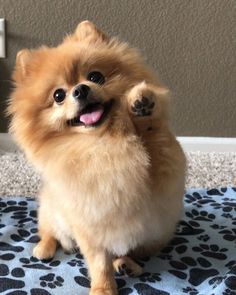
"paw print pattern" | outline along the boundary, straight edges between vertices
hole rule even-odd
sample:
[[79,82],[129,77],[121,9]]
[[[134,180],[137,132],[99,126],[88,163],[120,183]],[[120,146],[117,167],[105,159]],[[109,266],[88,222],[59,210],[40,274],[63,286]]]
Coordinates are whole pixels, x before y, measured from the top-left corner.
[[39,279],[41,280],[40,285],[45,288],[45,287],[49,287],[50,289],[54,289],[58,287],[62,287],[64,282],[64,280],[61,276],[57,276],[53,273],[50,273],[44,276],[41,276]]
[[2,213],[9,214],[11,219],[13,219],[18,221],[18,227],[22,227],[25,223],[30,222],[34,222],[32,223],[37,224],[36,215],[36,210],[29,210],[28,207],[28,203],[35,200],[28,198],[27,201],[29,202],[23,201],[18,201],[11,200],[4,203],[5,202],[0,202],[0,212]]
[[228,219],[232,219],[233,217],[233,215],[229,213],[223,213],[221,216]]
[[[40,288],[34,288],[30,290],[30,295],[52,295],[52,293],[50,293],[46,290],[43,288],[44,289]],[[16,294],[14,295],[18,295],[18,293]],[[20,293],[19,295],[22,295]]]
[[84,264],[83,256],[79,253],[78,252],[75,256],[75,258],[74,258],[68,262],[66,263],[72,267],[82,267]]
[[[144,267],[145,272],[139,277],[131,280],[127,277],[115,276],[119,291],[119,295],[144,294],[158,294],[167,295],[174,294],[173,285],[169,283],[171,278],[175,278],[178,294],[199,295],[205,294],[214,295],[220,294],[227,295],[236,295],[236,264],[235,259],[236,225],[235,209],[236,189],[228,188],[221,188],[210,190],[189,190],[185,197],[185,214],[179,224],[174,237],[159,255],[136,261]],[[0,294],[13,295],[41,295],[66,294],[69,284],[78,294],[87,293],[90,286],[90,282],[83,256],[79,253],[67,255],[63,250],[59,250],[54,259],[41,261],[34,257],[28,256],[37,236],[37,230],[36,205],[35,201],[22,198],[4,199],[0,197]],[[30,285],[30,281],[25,276],[35,276],[34,285]],[[61,274],[60,269],[69,274],[65,277]],[[150,93],[141,93],[148,98]],[[136,95],[133,101],[140,96]]]
[[145,282],[153,283],[161,281],[161,277],[159,273],[154,273],[146,272],[144,273],[139,276],[140,281]]
[[17,212],[22,211],[26,211],[27,209],[27,202],[23,201],[18,202],[13,200],[11,200],[4,202],[3,200],[1,201],[0,202],[0,212],[5,213]]
[[84,264],[85,263],[81,260],[75,259],[73,259],[70,261],[66,263],[72,267],[79,266],[77,267],[82,267]]
[[190,212],[187,212],[185,213],[187,217],[191,218],[192,220],[212,222],[215,218],[215,215],[204,210],[203,211],[199,211],[194,209]]
[[215,288],[222,283],[225,278],[226,277],[219,276],[217,276],[209,280],[209,285],[211,285],[213,289]]
[[142,97],[139,99],[135,100],[133,106],[131,108],[132,111],[135,116],[150,116],[155,105],[151,98],[146,97]]
[[185,236],[192,235],[197,235],[204,232],[204,230],[198,227],[200,227],[200,226],[198,222],[191,220],[188,222],[182,220],[182,221],[179,222],[176,232],[177,235]]
[[219,234],[222,234],[224,239],[228,241],[235,242],[236,240],[236,228],[234,228],[230,230],[228,229],[226,229],[219,231]]
[[183,257],[178,261],[170,261],[170,264],[174,269],[169,270],[169,273],[181,279],[186,280],[186,278],[188,282],[194,286],[198,286],[199,285],[204,281],[210,278],[219,274],[218,270],[211,268],[212,264],[207,260],[204,258],[198,257],[196,260],[190,257]]
[[133,290],[131,288],[127,288],[126,286],[126,282],[125,280],[120,278],[116,278],[116,281],[117,287],[119,291],[119,295],[127,295],[133,293]]
[[9,267],[5,264],[0,264],[0,293],[2,293],[9,289],[10,286],[10,289],[21,289],[26,286],[23,280],[19,280],[19,278],[23,278],[25,275],[25,273],[23,269],[19,268],[15,268],[10,271]]
[[231,275],[227,277],[225,281],[225,285],[229,288],[228,289],[236,291],[236,277],[235,275]]
[[227,257],[225,253],[225,252],[229,251],[225,248],[221,248],[221,250],[218,245],[215,245],[201,244],[197,247],[193,247],[192,250],[196,252],[198,252],[202,255],[206,257],[215,258],[213,259],[223,260],[227,259]]
[[171,260],[172,259],[172,255],[170,255],[162,252],[157,256],[163,260]]
[[59,266],[61,262],[58,260],[54,260],[53,262],[51,258],[51,260],[43,260],[41,261],[36,258],[32,256],[31,255],[30,259],[26,258],[20,258],[19,261],[23,264],[21,265],[25,268],[39,269],[44,270],[50,270],[55,267]]
[[5,251],[9,251],[16,252],[18,253],[23,251],[25,249],[21,246],[14,246],[8,243],[4,242],[0,242],[0,250],[1,252]]
[[235,200],[231,200],[233,201],[228,201],[221,203],[224,205],[223,210],[223,212],[228,213],[228,212],[235,213],[236,211],[236,204]]
[[209,226],[212,227],[210,228],[217,230],[221,230],[227,228],[227,226],[224,226],[216,224],[213,224]]
[[227,189],[228,188],[222,188],[221,190],[217,189],[213,189],[207,190],[207,193],[210,197],[211,195],[216,196],[223,196]]
[[81,274],[82,275],[76,276],[74,277],[74,281],[79,285],[86,288],[90,288],[90,282],[88,278],[88,272],[86,268],[80,268],[79,271]]
[[[183,227],[182,232],[181,230],[181,235],[197,235],[203,233],[205,230],[202,228],[201,227],[200,223],[194,220],[190,220],[187,222],[185,221],[181,222],[181,224]],[[179,234],[178,231],[177,234]]]
[[[0,224],[0,229],[4,228],[6,225],[4,224]],[[2,233],[0,231],[0,236],[2,236]]]
[[[19,242],[24,241],[30,243],[35,243],[39,242],[40,239],[39,238],[37,235],[32,235],[32,229],[29,231],[28,231],[24,229],[20,228],[19,230],[18,228],[17,234],[13,234],[11,235],[11,239],[15,242]],[[34,233],[34,230],[33,231]]]
[[[162,258],[163,256],[165,260],[166,258],[167,257],[172,258],[171,252],[172,254],[175,250],[178,254],[180,254],[184,253],[187,249],[187,246],[188,240],[184,238],[180,237],[175,237],[175,238],[171,240],[170,244],[163,249],[162,249],[160,254],[159,257]],[[166,256],[167,255],[169,256]]]
[[186,203],[195,205],[200,208],[201,207],[203,206],[200,203],[199,205],[200,201],[201,199],[202,201],[202,196],[198,193],[194,192],[194,193],[190,195],[191,194],[186,194],[185,197],[185,201]]
[[122,288],[120,289],[119,290],[119,295],[128,295],[133,293],[133,289],[129,288]]
[[235,295],[236,294],[235,291],[231,291],[231,290],[227,288],[222,294],[223,295]]
[[190,295],[198,295],[199,293],[195,288],[191,287],[185,287],[187,288],[183,288],[183,293],[189,294]]
[[171,294],[163,290],[157,289],[153,287],[143,283],[138,283],[134,285],[134,287],[138,293],[138,294],[143,295],[143,294],[158,295],[169,295]]
[[24,214],[22,215],[18,214],[14,214],[16,215],[11,218],[15,217],[13,218],[18,219],[18,223],[23,227],[25,223],[31,222],[35,224],[37,224],[37,211],[35,210],[30,210],[28,213],[28,210],[26,215]]
[[217,202],[213,202],[209,205],[211,206],[215,209],[217,209],[217,210],[222,208],[223,206],[221,203]]
[[236,225],[236,217],[232,218],[232,224],[235,225]]
[[210,238],[208,234],[204,234],[206,235],[200,235],[198,238],[198,240],[202,241],[207,242]]
[[0,261],[9,261],[14,259],[15,257],[15,255],[11,253],[8,253],[0,255]]
[[225,266],[229,268],[229,273],[235,274],[236,276],[236,261],[234,260],[232,260],[228,262]]
[[198,192],[194,192],[191,194],[186,194],[185,197],[185,201],[187,204],[191,204],[199,208],[201,208],[205,206],[206,205],[210,204],[215,203],[215,200],[214,200],[210,197],[206,195],[201,196]]
[[236,207],[235,200],[230,198],[225,198],[221,199],[221,202],[212,202],[210,205],[215,209],[223,209],[221,210],[225,213],[232,212],[236,211]]

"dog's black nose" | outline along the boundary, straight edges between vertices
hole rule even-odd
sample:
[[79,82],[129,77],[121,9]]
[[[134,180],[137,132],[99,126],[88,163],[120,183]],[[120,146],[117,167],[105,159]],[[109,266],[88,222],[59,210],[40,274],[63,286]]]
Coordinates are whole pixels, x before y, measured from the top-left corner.
[[90,91],[90,87],[84,84],[79,84],[81,85],[76,86],[72,93],[73,97],[79,100],[83,100],[87,99],[88,95]]

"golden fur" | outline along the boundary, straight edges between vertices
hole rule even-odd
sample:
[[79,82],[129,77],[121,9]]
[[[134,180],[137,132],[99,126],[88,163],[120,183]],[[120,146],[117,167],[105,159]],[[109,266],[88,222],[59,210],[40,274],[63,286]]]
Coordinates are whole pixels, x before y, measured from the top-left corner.
[[[112,295],[117,294],[113,271],[113,267],[117,270],[125,263],[135,276],[143,271],[129,257],[155,253],[169,241],[174,231],[181,212],[184,187],[185,157],[178,143],[169,128],[168,107],[169,102],[167,90],[144,64],[136,50],[114,38],[110,39],[90,22],[86,21],[79,24],[74,34],[69,36],[56,48],[43,47],[36,50],[23,50],[18,53],[14,75],[15,89],[9,102],[8,112],[12,117],[10,129],[19,145],[41,173],[44,183],[39,198],[39,233],[42,239],[34,249],[34,255],[40,259],[51,258],[56,250],[57,240],[67,251],[78,245],[87,261],[91,279],[90,295]],[[105,121],[99,127],[72,127],[67,125],[66,121],[73,118],[78,111],[79,105],[71,95],[73,89],[79,82],[89,86],[95,94],[105,102],[112,98],[115,102]],[[150,116],[138,117],[133,114],[132,107],[137,99],[147,97],[156,104]],[[106,82],[102,86],[86,80],[87,73],[92,70],[99,70],[106,76]],[[64,87],[67,91],[67,97],[63,104],[57,105],[52,98],[55,89]]]

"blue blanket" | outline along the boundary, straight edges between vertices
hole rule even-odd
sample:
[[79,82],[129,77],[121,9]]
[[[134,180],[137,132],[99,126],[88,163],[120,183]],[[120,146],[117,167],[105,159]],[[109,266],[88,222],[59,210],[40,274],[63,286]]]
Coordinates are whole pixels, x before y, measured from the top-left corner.
[[[153,295],[176,295],[181,294],[200,295],[236,295],[236,188],[229,187],[209,190],[187,190],[184,200],[185,209],[174,238],[164,250],[157,256],[138,261],[144,268],[144,272],[139,278],[130,278],[116,274],[116,279],[120,295],[136,294]],[[83,295],[87,294],[90,284],[85,263],[81,253],[66,254],[61,249],[57,251],[56,256],[50,261],[40,261],[31,256],[33,247],[39,239],[37,235],[37,217],[36,213],[37,205],[34,199],[21,197],[0,198],[0,294],[9,295],[45,295],[49,294],[58,295],[68,294],[73,295],[78,294]]]

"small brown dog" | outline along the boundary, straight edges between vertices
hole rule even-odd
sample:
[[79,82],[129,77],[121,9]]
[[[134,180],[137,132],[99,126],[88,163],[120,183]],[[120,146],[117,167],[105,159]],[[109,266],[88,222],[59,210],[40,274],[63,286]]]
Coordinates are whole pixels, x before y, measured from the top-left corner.
[[150,255],[156,253],[169,241],[172,236],[181,213],[185,174],[185,158],[180,146],[169,129],[168,110],[168,91],[146,67],[138,53],[127,45],[107,36],[87,20],[79,24],[74,34],[67,37],[62,44],[55,48],[42,47],[37,50],[23,50],[18,53],[14,75],[15,88],[9,103],[8,111],[12,118],[10,129],[18,143],[42,174],[44,184],[39,197],[39,232],[41,240],[34,249],[33,254],[40,259],[53,258],[58,240],[66,251],[78,246],[86,259],[91,277],[91,286],[90,295],[112,295],[117,294],[113,270],[128,269],[132,275],[139,275],[143,270],[130,258],[141,255]]

